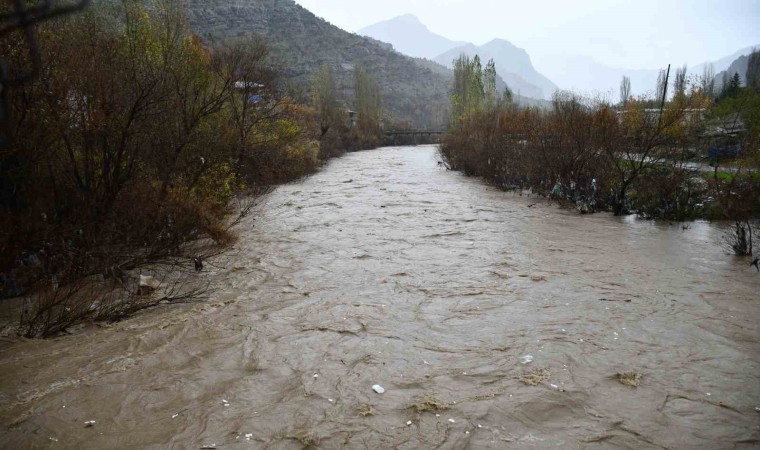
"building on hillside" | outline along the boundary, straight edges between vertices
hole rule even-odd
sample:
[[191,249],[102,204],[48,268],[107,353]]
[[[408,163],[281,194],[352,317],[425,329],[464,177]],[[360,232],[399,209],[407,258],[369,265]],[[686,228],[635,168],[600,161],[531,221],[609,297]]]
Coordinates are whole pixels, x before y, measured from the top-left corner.
[[241,93],[242,95],[247,97],[248,102],[253,103],[257,103],[261,101],[263,97],[261,93],[265,85],[258,83],[250,81],[236,81],[233,86],[235,90]]
[[[683,110],[683,118],[681,122],[682,125],[693,125],[705,120],[706,108],[692,108]],[[659,120],[663,111],[659,108],[646,108],[644,112],[648,120],[654,122]],[[629,111],[623,110],[618,110],[617,113],[618,118],[621,123],[624,116],[629,113]]]

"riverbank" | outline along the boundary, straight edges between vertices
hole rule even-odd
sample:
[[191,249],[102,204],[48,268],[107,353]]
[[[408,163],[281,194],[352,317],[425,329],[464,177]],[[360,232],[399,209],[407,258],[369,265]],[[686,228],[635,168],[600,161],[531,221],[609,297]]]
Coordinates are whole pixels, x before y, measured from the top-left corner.
[[[704,132],[709,122],[688,120],[688,111],[696,105],[710,105],[711,101],[696,89],[667,102],[657,116],[646,113],[647,100],[632,100],[621,106],[590,100],[573,93],[564,92],[556,94],[549,109],[520,108],[508,102],[474,109],[457,118],[444,137],[441,152],[447,167],[485,180],[504,189],[530,189],[542,195],[573,206],[583,213],[607,211],[620,215],[635,213],[644,217],[681,221],[700,219],[733,221],[749,231],[751,223],[760,217],[760,179],[756,175],[758,164],[758,133],[752,128],[736,136],[722,136],[711,141]],[[730,165],[728,171],[713,170],[709,175],[704,172],[705,167],[692,162],[700,153],[729,141],[741,151],[741,156],[721,163]]]
[[[760,369],[756,298],[760,277],[742,261],[719,251],[719,227],[700,221],[688,229],[602,214],[584,216],[491,187],[439,166],[435,147],[391,148],[347,154],[304,181],[283,185],[266,197],[242,227],[234,249],[201,274],[211,282],[215,293],[208,303],[163,307],[107,327],[89,327],[76,334],[49,340],[25,340],[0,343],[0,447],[104,448],[233,446],[332,447],[502,448],[509,445],[539,448],[605,445],[627,448],[709,448],[752,445],[760,441],[754,408],[760,405],[756,376]],[[617,373],[641,374],[637,388],[619,383]],[[371,391],[376,383],[386,390],[382,395]]]

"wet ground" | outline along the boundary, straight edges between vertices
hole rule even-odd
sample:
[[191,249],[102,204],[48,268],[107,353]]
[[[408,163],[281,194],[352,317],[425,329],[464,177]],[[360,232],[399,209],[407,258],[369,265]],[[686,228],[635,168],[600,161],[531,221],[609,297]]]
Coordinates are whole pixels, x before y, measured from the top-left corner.
[[[204,273],[217,288],[208,303],[159,308],[106,328],[94,327],[54,340],[0,342],[0,448],[15,448],[219,448],[593,448],[756,448],[760,443],[760,276],[746,261],[727,255],[720,247],[721,228],[710,224],[662,225],[604,215],[582,216],[537,199],[501,192],[438,166],[435,147],[381,149],[347,155],[305,181],[278,188],[241,227],[240,243]],[[640,373],[638,388],[619,383],[617,373]],[[371,390],[376,383],[386,389],[382,395]]]

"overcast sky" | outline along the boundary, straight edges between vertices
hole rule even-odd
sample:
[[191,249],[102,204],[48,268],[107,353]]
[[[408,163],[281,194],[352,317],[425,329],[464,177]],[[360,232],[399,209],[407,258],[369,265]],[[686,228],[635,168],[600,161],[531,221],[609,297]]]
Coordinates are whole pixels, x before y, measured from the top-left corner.
[[632,68],[660,68],[670,63],[694,65],[723,57],[745,47],[760,45],[760,0],[427,0],[295,0],[300,4],[333,24],[350,31],[407,13],[415,15],[433,31],[453,40],[469,41],[479,45],[498,37],[526,49],[539,67],[556,54],[589,56],[606,65]]

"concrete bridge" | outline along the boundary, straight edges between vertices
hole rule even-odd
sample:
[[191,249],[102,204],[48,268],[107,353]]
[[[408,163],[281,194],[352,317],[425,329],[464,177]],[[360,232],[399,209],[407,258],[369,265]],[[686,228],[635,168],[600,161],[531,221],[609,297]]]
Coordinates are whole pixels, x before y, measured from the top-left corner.
[[410,129],[406,129],[402,130],[389,130],[383,131],[387,141],[395,145],[402,141],[401,143],[406,143],[410,142],[416,145],[419,141],[423,141],[427,143],[439,142],[442,135],[445,134],[445,130]]

